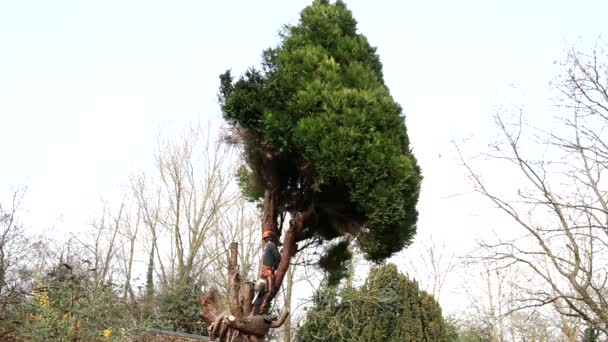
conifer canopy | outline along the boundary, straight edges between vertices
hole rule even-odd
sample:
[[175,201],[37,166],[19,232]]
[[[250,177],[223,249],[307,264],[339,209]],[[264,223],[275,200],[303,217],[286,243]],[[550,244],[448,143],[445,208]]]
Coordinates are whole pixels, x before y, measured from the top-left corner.
[[344,3],[339,0],[333,3],[317,0],[303,10],[298,25],[283,28],[279,47],[264,51],[261,69],[251,68],[235,81],[229,70],[221,75],[219,97],[224,117],[232,127],[232,137],[244,146],[246,165],[239,172],[239,182],[246,196],[252,199],[260,198],[266,189],[278,191],[278,209],[294,214],[312,204],[319,217],[315,224],[309,225],[301,239],[316,237],[325,241],[348,235],[371,261],[381,261],[408,245],[415,234],[417,215],[416,206],[422,177],[416,160],[411,150],[402,109],[393,99],[384,81],[379,57],[364,35],[357,33],[357,23]]

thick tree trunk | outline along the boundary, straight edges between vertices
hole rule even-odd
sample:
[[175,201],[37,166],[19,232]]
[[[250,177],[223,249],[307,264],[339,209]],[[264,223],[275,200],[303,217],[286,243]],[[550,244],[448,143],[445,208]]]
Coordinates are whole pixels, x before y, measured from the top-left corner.
[[297,252],[297,242],[301,237],[304,227],[312,221],[316,219],[316,213],[312,204],[305,212],[298,214],[290,220],[290,226],[284,237],[283,245],[283,249],[281,253],[281,259],[275,275],[275,282],[278,289],[281,285],[289,267],[291,259]]
[[228,326],[248,335],[251,335],[259,337],[263,337],[267,332],[271,328],[277,328],[282,325],[289,314],[287,309],[282,315],[279,321],[268,322],[263,319],[263,317],[258,315],[254,316],[249,316],[244,319],[239,319],[235,317],[231,316],[227,317],[225,321]]
[[278,217],[277,203],[278,195],[276,190],[266,190],[265,193],[263,205],[262,220],[262,231],[266,228],[270,228],[276,233],[278,233],[277,224],[277,215]]
[[245,316],[251,314],[253,310],[253,304],[254,294],[253,283],[249,282],[241,283],[240,294],[240,300],[242,309]]
[[[219,299],[212,293],[204,293],[201,297],[201,316],[208,326],[211,340],[227,341],[228,337],[237,341],[265,341],[265,336],[269,329],[280,327],[290,313],[286,310],[279,321],[267,322],[260,316],[252,316],[253,285],[249,283],[241,284],[238,272],[237,258],[237,244],[233,243],[230,248],[231,254],[229,258],[229,308],[232,316],[219,308]],[[275,275],[275,284],[278,290],[281,286],[290,264],[291,259],[297,252],[297,243],[301,236],[305,225],[315,218],[314,206],[312,204],[307,211],[296,215],[290,222],[289,228],[284,235],[280,262]],[[265,194],[262,218],[262,228],[272,228],[278,238],[284,233],[278,230],[277,224],[278,210],[278,192],[276,188],[275,177],[269,177],[269,184]]]
[[[265,190],[262,214],[262,222],[260,237],[263,231],[269,228],[274,231],[278,241],[280,237],[280,233],[277,228],[277,216],[278,218],[277,202],[278,196],[276,191],[270,190]],[[260,256],[259,269],[259,274],[262,274],[263,268],[262,260]],[[264,251],[266,244],[265,240],[262,244],[262,249]]]
[[269,329],[279,327],[282,325],[289,314],[289,310],[285,311],[279,321],[268,322],[264,320],[262,316],[252,316],[253,283],[241,283],[238,271],[238,243],[232,243],[230,247],[229,266],[229,310],[224,310],[221,306],[221,300],[216,290],[212,290],[201,295],[200,300],[201,313],[200,315],[207,325],[211,341],[248,341],[261,342],[265,341],[265,336]]

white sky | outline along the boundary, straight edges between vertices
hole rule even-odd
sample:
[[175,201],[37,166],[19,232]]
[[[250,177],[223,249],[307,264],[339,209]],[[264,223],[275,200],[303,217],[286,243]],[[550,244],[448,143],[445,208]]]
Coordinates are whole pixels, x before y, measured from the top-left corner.
[[[158,131],[183,127],[194,121],[222,120],[216,100],[218,75],[230,67],[236,76],[259,62],[262,49],[278,44],[277,32],[284,23],[296,23],[299,11],[311,1],[130,1],[0,0],[0,185],[0,200],[7,197],[11,186],[28,186],[22,218],[28,230],[37,231],[53,226],[66,230],[79,230],[88,225],[101,209],[100,198],[117,199],[130,174],[151,167]],[[378,50],[384,66],[385,79],[394,97],[404,108],[413,148],[425,175],[420,203],[419,233],[435,236],[458,254],[471,248],[473,238],[492,228],[492,217],[487,216],[488,203],[471,196],[451,196],[471,191],[455,158],[450,142],[473,136],[479,142],[494,135],[491,117],[499,105],[526,105],[526,113],[538,122],[549,124],[549,82],[561,70],[552,62],[562,60],[569,45],[590,46],[605,28],[608,1],[379,1],[355,0],[346,2],[359,23],[359,29]],[[487,146],[468,144],[467,150],[483,151]]]

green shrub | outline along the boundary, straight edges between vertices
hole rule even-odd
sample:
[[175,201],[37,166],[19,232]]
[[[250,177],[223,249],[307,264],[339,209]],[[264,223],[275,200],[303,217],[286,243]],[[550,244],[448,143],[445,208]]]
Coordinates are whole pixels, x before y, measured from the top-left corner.
[[345,287],[341,289],[324,284],[314,296],[313,300],[314,306],[309,310],[305,322],[298,332],[298,341],[400,341],[420,341],[449,342],[454,341],[443,318],[440,306],[431,295],[419,289],[418,284],[398,272],[396,265],[391,264],[372,269],[364,285],[359,288]]
[[127,330],[130,326],[129,313],[125,305],[118,301],[110,285],[96,285],[88,278],[84,272],[79,272],[60,265],[46,278],[37,277],[36,284],[30,296],[6,307],[6,316],[11,318],[13,334],[17,341],[104,341],[108,340],[117,341],[126,340]]
[[158,319],[153,323],[159,328],[194,334],[207,334],[206,327],[199,316],[200,312],[200,307],[198,301],[200,293],[200,286],[196,285],[191,279],[185,279],[175,283],[172,287],[165,289],[159,294],[157,299],[158,309]]

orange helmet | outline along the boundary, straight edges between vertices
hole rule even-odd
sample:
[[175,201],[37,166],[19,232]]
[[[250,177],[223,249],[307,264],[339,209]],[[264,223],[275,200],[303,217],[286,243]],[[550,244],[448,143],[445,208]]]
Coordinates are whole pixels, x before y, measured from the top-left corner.
[[269,229],[263,231],[262,238],[264,239],[268,237],[274,237],[274,231]]

